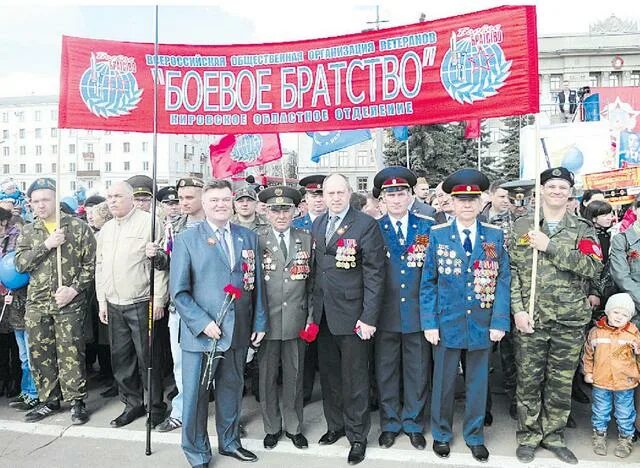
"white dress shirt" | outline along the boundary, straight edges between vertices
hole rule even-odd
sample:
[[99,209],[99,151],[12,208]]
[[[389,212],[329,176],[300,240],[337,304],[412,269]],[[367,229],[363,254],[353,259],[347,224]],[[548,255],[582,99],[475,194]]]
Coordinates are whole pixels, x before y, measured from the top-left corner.
[[459,221],[456,223],[461,244],[463,245],[466,235],[462,230],[468,229],[470,232],[469,236],[471,241],[472,247],[474,247],[477,233],[477,220],[469,227],[463,227]]
[[[286,229],[288,230],[282,232],[283,235],[284,233],[284,240],[288,253],[290,250],[290,228]],[[280,232],[274,229],[272,229],[278,245],[279,247],[280,241]]]
[[402,223],[401,226],[402,233],[405,240],[407,239],[408,223],[408,212],[401,218],[394,218],[390,213],[389,215],[389,219],[391,224],[393,228],[397,235],[397,221],[400,221]]
[[207,222],[210,226],[219,241],[219,237],[218,230],[220,229],[224,229],[226,230],[224,238],[229,252],[230,257],[229,261],[232,266],[235,264],[234,259],[235,258],[231,231],[230,227],[230,223],[228,220],[225,226],[219,227],[207,219]]

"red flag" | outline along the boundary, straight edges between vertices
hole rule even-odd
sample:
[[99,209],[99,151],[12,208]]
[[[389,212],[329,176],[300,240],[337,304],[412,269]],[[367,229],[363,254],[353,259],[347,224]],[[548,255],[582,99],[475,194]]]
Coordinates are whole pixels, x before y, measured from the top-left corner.
[[480,138],[480,130],[481,124],[480,119],[473,119],[465,121],[465,127],[464,138],[469,139],[473,139]]
[[228,177],[241,172],[248,167],[262,165],[278,159],[282,157],[282,153],[279,134],[246,134],[238,135],[230,134],[225,136],[216,144],[210,145],[210,158],[212,169],[212,176],[217,179]]

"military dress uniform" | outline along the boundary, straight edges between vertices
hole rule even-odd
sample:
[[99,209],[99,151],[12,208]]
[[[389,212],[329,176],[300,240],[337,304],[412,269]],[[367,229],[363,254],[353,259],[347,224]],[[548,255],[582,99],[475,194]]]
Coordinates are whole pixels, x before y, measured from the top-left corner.
[[[265,434],[274,436],[271,444],[265,439],[265,447],[272,448],[284,429],[290,439],[301,434],[303,418],[303,382],[305,343],[297,336],[312,320],[312,277],[311,273],[312,251],[312,241],[309,233],[290,227],[283,233],[277,232],[271,226],[258,230],[259,250],[263,267],[269,330],[258,352],[260,403],[262,410]],[[297,190],[287,187],[271,187],[260,192],[260,200],[268,205],[269,209],[290,209],[299,203],[300,196]],[[282,368],[282,401],[278,397],[278,376]],[[299,437],[303,447],[307,446],[306,440]],[[282,403],[282,415],[280,409]]]
[[[25,323],[30,339],[30,362],[40,401],[54,404],[62,398],[66,401],[79,401],[87,397],[86,378],[84,327],[87,305],[86,291],[94,280],[96,241],[89,226],[77,218],[61,213],[60,227],[65,233],[65,242],[60,246],[62,261],[62,285],[71,287],[79,293],[70,303],[61,308],[57,306],[54,295],[58,287],[56,249],[47,249],[44,244],[50,234],[42,220],[38,219],[31,224],[25,225],[18,239],[16,250],[15,264],[18,272],[29,272],[30,278],[27,293]],[[55,190],[55,182],[51,179],[37,179],[27,191],[29,197],[34,190],[46,189]]]
[[[515,333],[514,338],[517,361],[517,390],[518,420],[517,441],[520,446],[535,447],[541,444],[553,448],[565,447],[564,430],[570,413],[572,380],[584,341],[584,328],[591,318],[591,309],[586,299],[586,289],[589,282],[598,279],[602,266],[598,256],[597,236],[593,227],[586,221],[567,212],[552,233],[546,220],[541,219],[541,231],[551,239],[546,251],[538,255],[537,286],[533,316],[534,330],[533,334]],[[528,244],[528,232],[534,229],[534,218],[532,214],[515,220],[509,247],[512,268],[511,301],[512,314],[526,313],[529,309],[533,249]],[[542,173],[541,185],[553,177],[569,181],[573,186],[573,175],[563,168],[552,168]]]
[[[300,185],[302,185],[306,193],[318,195],[322,195],[323,192],[322,187],[323,182],[326,177],[325,175],[312,175],[304,178],[299,181]],[[305,215],[294,219],[292,223],[292,227],[310,232],[314,221],[316,217],[312,217],[308,211]]]
[[[424,448],[424,415],[428,389],[428,381],[431,375],[431,346],[424,338],[421,327],[419,301],[422,270],[425,260],[430,230],[435,221],[431,218],[407,212],[404,223],[400,220],[393,221],[388,214],[378,220],[386,247],[384,300],[375,335],[375,370],[379,400],[381,433],[380,442],[382,446],[390,446],[394,438],[401,430],[411,437],[411,442],[420,448]],[[410,190],[415,183],[415,177],[408,169],[400,167],[388,167],[379,172],[374,179],[375,186],[384,191]],[[391,433],[384,439],[384,433]]]
[[[431,423],[435,452],[442,457],[448,456],[452,434],[455,382],[458,364],[462,351],[466,352],[465,386],[466,396],[463,435],[474,456],[483,462],[488,458],[483,435],[491,347],[490,330],[509,331],[509,285],[510,279],[509,258],[504,247],[504,237],[501,229],[476,219],[474,228],[465,230],[465,239],[461,238],[457,220],[432,227],[422,276],[420,297],[421,325],[423,330],[439,330],[439,343],[434,348],[434,366]],[[443,190],[453,196],[479,196],[484,187],[489,187],[488,179],[476,171],[464,169],[451,175],[443,184]],[[478,458],[473,447],[482,447],[484,453]],[[470,242],[474,229],[475,243]]]

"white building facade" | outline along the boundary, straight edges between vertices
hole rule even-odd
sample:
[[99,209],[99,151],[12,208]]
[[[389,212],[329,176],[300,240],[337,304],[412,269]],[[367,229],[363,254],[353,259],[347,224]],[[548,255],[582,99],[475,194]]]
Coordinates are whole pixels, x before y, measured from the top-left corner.
[[[58,156],[61,164],[61,196],[70,195],[78,188],[85,187],[88,194],[104,193],[111,184],[138,174],[152,175],[153,135],[145,133],[58,129],[57,124],[58,107],[57,96],[29,96],[12,98],[0,98],[0,179],[13,178],[23,191],[38,177],[56,177]],[[209,177],[211,173],[209,158],[209,145],[214,139],[207,135],[157,135],[157,178],[159,186],[174,185],[178,179],[188,176]]]

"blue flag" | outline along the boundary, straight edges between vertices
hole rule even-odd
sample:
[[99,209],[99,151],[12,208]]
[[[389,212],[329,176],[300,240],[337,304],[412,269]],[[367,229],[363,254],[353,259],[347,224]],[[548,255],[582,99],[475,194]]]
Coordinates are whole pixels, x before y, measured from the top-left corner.
[[585,98],[583,102],[584,116],[584,121],[600,121],[600,97],[599,93],[595,93],[597,94],[592,94]]
[[343,131],[339,130],[335,131],[308,132],[308,134],[313,140],[313,144],[311,158],[312,162],[319,162],[320,156],[363,142],[372,138],[370,130],[353,130]]
[[394,137],[399,141],[404,141],[408,140],[409,136],[409,131],[408,126],[396,126],[398,127],[393,127],[392,130]]

